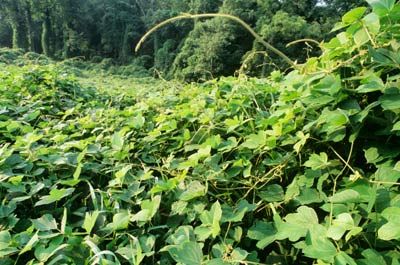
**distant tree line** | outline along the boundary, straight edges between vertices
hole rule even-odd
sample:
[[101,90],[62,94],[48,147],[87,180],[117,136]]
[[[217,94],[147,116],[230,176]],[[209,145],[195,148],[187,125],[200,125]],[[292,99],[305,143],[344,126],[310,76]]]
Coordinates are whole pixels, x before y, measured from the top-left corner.
[[134,54],[133,48],[142,35],[152,26],[168,18],[184,13],[201,13],[220,12],[238,16],[254,28],[261,36],[295,60],[301,61],[318,50],[309,48],[303,42],[286,48],[287,43],[298,39],[309,38],[320,40],[328,37],[331,28],[344,12],[356,6],[365,4],[362,0],[234,0],[0,0],[0,46],[16,48],[43,54],[49,57],[60,60],[75,57],[81,57],[88,60],[107,58],[113,58],[115,62],[123,64],[139,62],[148,68],[153,68],[165,76],[193,80],[206,79],[222,75],[229,75],[239,68],[245,58],[249,58],[246,69],[256,74],[266,74],[275,64],[280,65],[280,60],[272,55],[254,51],[265,50],[246,31],[236,24],[221,18],[191,21],[180,21],[164,28],[153,35],[138,54]]

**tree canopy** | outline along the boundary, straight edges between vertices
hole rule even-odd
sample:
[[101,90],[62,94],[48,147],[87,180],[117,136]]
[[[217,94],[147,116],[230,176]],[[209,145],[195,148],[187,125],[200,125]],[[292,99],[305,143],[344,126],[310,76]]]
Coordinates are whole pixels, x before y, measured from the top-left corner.
[[[182,78],[188,80],[199,80],[217,76],[233,74],[248,57],[253,54],[253,58],[248,64],[246,69],[252,73],[262,75],[269,71],[273,64],[282,64],[274,55],[259,53],[254,55],[254,51],[263,51],[263,47],[257,44],[245,30],[231,22],[220,18],[206,20],[184,21],[167,26],[153,36],[138,54],[133,53],[133,48],[139,39],[149,28],[166,19],[184,13],[224,13],[238,16],[255,29],[261,36],[294,59],[300,61],[318,51],[302,43],[287,48],[286,44],[297,39],[310,38],[320,41],[328,37],[331,26],[345,12],[356,5],[360,5],[364,2],[360,0],[330,0],[322,1],[315,0],[283,1],[264,0],[95,0],[1,0],[0,5],[0,45],[44,54],[49,57],[60,60],[75,57],[80,57],[89,60],[95,58],[112,58],[116,63],[129,64],[133,61],[150,62],[145,66],[156,70],[166,77]],[[145,60],[133,60],[138,57],[148,58]]]

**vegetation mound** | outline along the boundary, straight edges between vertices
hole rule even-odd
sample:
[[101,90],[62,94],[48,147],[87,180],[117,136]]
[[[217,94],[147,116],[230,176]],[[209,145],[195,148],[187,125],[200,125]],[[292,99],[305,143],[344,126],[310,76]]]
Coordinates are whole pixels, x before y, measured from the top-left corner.
[[400,214],[399,178],[400,80],[399,35],[400,3],[383,1],[370,1],[370,9],[361,7],[348,12],[334,29],[343,31],[329,42],[320,44],[324,54],[317,58],[312,58],[289,73],[274,72],[266,79],[229,78],[181,87],[168,83],[162,83],[151,91],[119,92],[123,96],[111,97],[106,93],[80,85],[55,65],[18,67],[6,66],[0,71],[0,226],[0,264],[183,264],[187,265],[260,264],[399,264]]

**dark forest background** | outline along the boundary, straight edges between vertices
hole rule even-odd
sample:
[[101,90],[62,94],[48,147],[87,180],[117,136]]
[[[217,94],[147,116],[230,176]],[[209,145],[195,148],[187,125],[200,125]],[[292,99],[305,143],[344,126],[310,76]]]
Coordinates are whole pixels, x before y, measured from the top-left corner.
[[8,47],[43,54],[53,59],[60,60],[77,57],[94,62],[100,62],[106,59],[114,64],[135,64],[160,73],[165,77],[189,80],[200,80],[225,75],[232,75],[242,64],[245,58],[251,58],[246,63],[247,71],[260,76],[267,74],[276,65],[282,66],[283,62],[269,53],[255,52],[265,50],[245,30],[231,21],[219,18],[191,21],[179,21],[164,28],[152,36],[137,55],[133,50],[140,37],[152,26],[168,18],[184,13],[228,13],[239,17],[250,25],[266,40],[295,60],[301,61],[318,52],[318,48],[301,43],[286,48],[286,44],[297,39],[310,38],[320,41],[330,37],[330,30],[345,12],[352,8],[363,4],[363,0],[328,0],[322,1],[310,0],[130,0],[0,0],[0,47]]

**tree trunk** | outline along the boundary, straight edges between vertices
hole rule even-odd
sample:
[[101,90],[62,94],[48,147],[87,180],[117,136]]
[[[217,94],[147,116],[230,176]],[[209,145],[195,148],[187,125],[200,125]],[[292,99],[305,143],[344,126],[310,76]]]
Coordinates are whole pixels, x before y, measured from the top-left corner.
[[29,51],[35,51],[35,33],[33,29],[33,23],[32,18],[31,7],[28,2],[26,8],[26,15],[25,19],[27,27],[27,31],[28,47]]
[[53,57],[53,48],[52,50],[53,45],[52,41],[53,41],[52,27],[50,18],[50,14],[49,10],[45,10],[45,17],[43,22],[42,23],[42,28],[41,41],[42,49],[44,54],[49,57]]
[[129,46],[130,48],[129,41],[129,29],[130,29],[129,25],[126,25],[121,46],[120,59],[122,63],[126,63],[128,59],[129,55]]
[[11,25],[13,32],[13,48],[18,48],[22,49],[27,50],[29,46],[28,43],[27,32],[28,34],[26,22],[24,14],[24,10],[21,10],[21,8],[16,1],[13,3],[12,12],[13,16],[11,19]]

